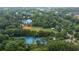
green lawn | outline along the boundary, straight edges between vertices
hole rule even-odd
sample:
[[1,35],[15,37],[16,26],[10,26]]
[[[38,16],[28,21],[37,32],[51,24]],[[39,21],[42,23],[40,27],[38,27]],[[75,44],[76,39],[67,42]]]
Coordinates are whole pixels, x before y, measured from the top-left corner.
[[55,32],[57,30],[49,28],[48,28],[36,27],[32,27],[31,31],[39,31],[37,32],[41,31],[50,32]]

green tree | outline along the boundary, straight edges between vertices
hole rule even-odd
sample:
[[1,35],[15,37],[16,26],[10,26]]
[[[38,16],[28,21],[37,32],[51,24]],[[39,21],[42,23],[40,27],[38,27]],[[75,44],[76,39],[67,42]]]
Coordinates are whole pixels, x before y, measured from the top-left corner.
[[25,41],[18,39],[20,40],[8,40],[7,44],[6,42],[4,49],[5,47],[5,50],[10,51],[22,51],[26,50],[26,46],[24,42]]
[[77,46],[73,44],[67,43],[62,40],[54,40],[56,41],[53,40],[49,42],[48,43],[48,50],[51,51],[68,51],[79,50],[79,46]]

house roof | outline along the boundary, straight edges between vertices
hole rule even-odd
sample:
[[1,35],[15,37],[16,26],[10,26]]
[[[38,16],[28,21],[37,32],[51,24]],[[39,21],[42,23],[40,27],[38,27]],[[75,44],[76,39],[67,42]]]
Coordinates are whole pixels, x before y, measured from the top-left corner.
[[79,15],[79,12],[73,12],[72,15],[74,16]]

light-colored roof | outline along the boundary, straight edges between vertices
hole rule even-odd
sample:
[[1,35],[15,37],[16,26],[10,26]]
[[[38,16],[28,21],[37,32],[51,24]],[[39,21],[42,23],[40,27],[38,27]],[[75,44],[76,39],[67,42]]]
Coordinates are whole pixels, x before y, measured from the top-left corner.
[[32,20],[31,19],[25,19],[22,21],[24,24],[28,24],[32,23]]

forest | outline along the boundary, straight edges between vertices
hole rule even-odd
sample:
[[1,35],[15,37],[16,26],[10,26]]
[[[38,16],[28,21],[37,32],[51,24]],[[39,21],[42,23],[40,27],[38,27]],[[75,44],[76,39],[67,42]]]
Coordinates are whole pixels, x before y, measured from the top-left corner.
[[[73,7],[0,7],[0,51],[79,51],[79,8]],[[29,30],[23,30],[21,25],[23,24],[21,20],[28,19],[29,16],[31,20],[32,18],[32,28]],[[39,40],[34,39],[34,41],[30,44],[27,42],[28,38],[26,38],[27,40],[25,41],[25,37],[29,37],[27,36],[35,37],[33,38],[38,37],[41,39]]]

